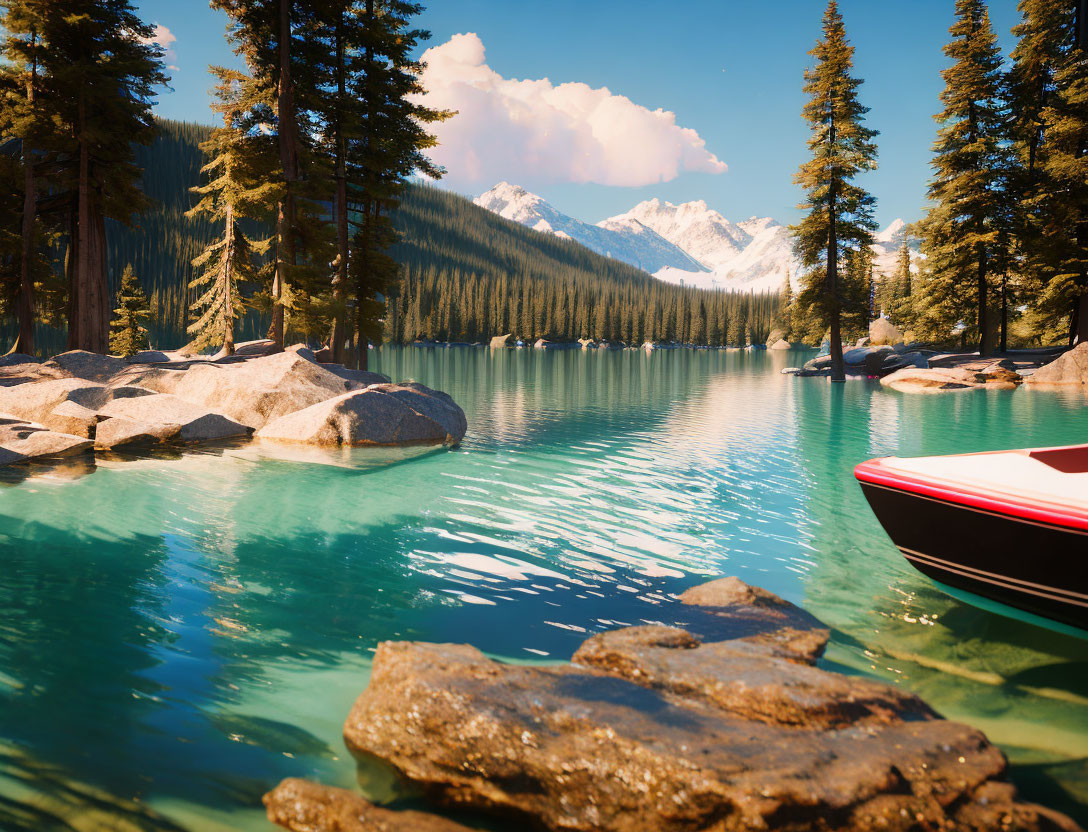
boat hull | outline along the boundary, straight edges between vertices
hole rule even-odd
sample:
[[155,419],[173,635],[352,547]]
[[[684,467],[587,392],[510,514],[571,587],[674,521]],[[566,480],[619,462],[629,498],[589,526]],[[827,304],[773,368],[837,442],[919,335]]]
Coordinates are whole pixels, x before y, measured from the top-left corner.
[[1007,514],[887,485],[861,481],[861,487],[876,516],[898,549],[919,571],[938,582],[1088,631],[1088,531]]

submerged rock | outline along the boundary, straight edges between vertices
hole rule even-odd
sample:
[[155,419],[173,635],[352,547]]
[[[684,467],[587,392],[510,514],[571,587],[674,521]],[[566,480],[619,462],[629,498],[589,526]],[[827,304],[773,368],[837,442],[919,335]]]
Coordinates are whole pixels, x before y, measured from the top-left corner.
[[1065,385],[1088,384],[1088,342],[1077,345],[1054,361],[1036,370],[1027,380],[1033,384]]
[[715,634],[716,642],[675,627],[639,626],[593,636],[578,649],[570,666],[501,665],[468,645],[385,642],[376,652],[369,687],[357,700],[344,727],[345,742],[354,754],[385,761],[436,805],[485,811],[522,820],[527,827],[574,832],[801,830],[1076,830],[1069,818],[1016,800],[1015,790],[1003,781],[1007,761],[975,728],[941,719],[917,697],[885,684],[826,672],[811,666],[827,639],[827,630],[801,609],[734,578],[691,589],[681,599],[693,609],[689,629]]
[[469,828],[450,820],[419,811],[396,811],[377,807],[359,795],[344,789],[324,786],[298,778],[291,778],[283,781],[263,798],[268,818],[271,822],[294,832],[470,832]]
[[455,444],[461,441],[468,429],[464,413],[448,395],[416,383],[374,385],[341,395],[271,421],[257,433],[258,438],[326,445],[390,445],[426,442]]

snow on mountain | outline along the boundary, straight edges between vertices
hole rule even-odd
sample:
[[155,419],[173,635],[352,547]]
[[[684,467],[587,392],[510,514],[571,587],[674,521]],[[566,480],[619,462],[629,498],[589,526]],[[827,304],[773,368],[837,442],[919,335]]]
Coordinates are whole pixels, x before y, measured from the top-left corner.
[[875,239],[878,244],[883,244],[894,245],[901,242],[906,226],[905,220],[900,219],[896,219],[885,229],[875,235]]
[[711,270],[716,270],[737,256],[751,241],[752,235],[730,222],[717,212],[709,209],[704,201],[689,202],[678,205],[654,199],[639,204],[626,213],[605,222],[631,218],[654,230],[664,238],[682,249]]
[[924,258],[920,250],[920,241],[916,238],[908,236],[906,223],[901,219],[897,219],[886,228],[875,235],[872,248],[874,252],[874,266],[878,275],[884,276],[893,275],[898,267],[899,253],[903,243],[907,242],[911,250],[913,270],[917,272],[919,260]]
[[503,182],[475,199],[476,204],[501,216],[539,231],[574,240],[598,253],[627,263],[651,273],[667,268],[677,268],[695,272],[706,271],[705,267],[684,251],[635,219],[621,216],[593,226],[560,212],[542,198],[510,183]]
[[771,218],[752,217],[739,223],[732,223],[718,212],[708,208],[703,200],[678,205],[654,199],[639,204],[622,217],[634,218],[689,253],[713,273],[709,276],[698,276],[679,269],[663,270],[655,275],[666,281],[687,285],[761,292],[780,290],[788,274],[793,275],[795,286],[799,266],[793,252],[793,239],[788,229]]
[[[644,201],[627,212],[593,225],[566,216],[538,196],[504,181],[476,199],[475,204],[537,230],[578,241],[594,251],[637,266],[667,282],[700,288],[763,292],[779,292],[788,274],[794,289],[800,289],[800,264],[794,253],[794,239],[789,229],[770,217],[753,217],[740,222],[732,222],[700,200],[677,205],[656,199]],[[878,275],[894,274],[900,247],[906,238],[906,223],[899,218],[874,236],[875,269]],[[915,261],[921,257],[915,240],[910,242]]]

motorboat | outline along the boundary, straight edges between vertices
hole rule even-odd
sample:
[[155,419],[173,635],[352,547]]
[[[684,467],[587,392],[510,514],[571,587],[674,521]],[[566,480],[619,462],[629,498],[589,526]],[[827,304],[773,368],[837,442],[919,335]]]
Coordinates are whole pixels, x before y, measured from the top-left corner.
[[874,513],[900,552],[921,572],[944,586],[1088,632],[1088,445],[909,458],[882,457],[857,465],[855,475]]

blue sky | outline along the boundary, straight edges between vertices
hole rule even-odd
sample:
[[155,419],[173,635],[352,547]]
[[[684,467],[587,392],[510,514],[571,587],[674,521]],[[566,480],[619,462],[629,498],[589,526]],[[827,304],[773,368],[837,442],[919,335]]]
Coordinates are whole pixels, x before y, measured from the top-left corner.
[[[499,175],[532,189],[566,212],[594,223],[653,196],[676,202],[701,199],[734,220],[758,214],[792,222],[800,195],[791,178],[805,154],[806,129],[800,118],[802,73],[819,30],[824,0],[732,0],[660,3],[556,0],[547,4],[486,0],[435,1],[419,21],[434,34],[428,46],[443,47],[455,35],[474,32],[479,39],[459,39],[458,62],[468,49],[468,64],[432,60],[433,79],[462,111],[462,124],[449,127],[442,160],[450,170],[449,187],[472,196],[488,188]],[[840,0],[856,56],[856,73],[866,80],[861,98],[871,109],[869,124],[880,131],[880,169],[864,179],[877,198],[881,226],[898,217],[915,220],[922,212],[944,57],[941,51],[952,19],[953,0]],[[146,20],[167,27],[172,35],[173,91],[162,94],[157,112],[168,117],[209,122],[207,64],[234,62],[223,32],[225,18],[198,0],[136,0]],[[580,112],[582,98],[597,105],[598,120],[584,131],[567,123],[561,136],[553,127],[555,87],[572,82],[589,86],[559,88]],[[626,109],[615,132],[591,151],[608,157],[571,168],[558,158],[591,134],[596,138],[616,101]],[[1013,46],[1009,29],[1018,21],[1014,0],[990,0],[991,16],[1005,50]],[[726,173],[709,172],[719,166],[703,159],[676,168],[667,153],[716,158],[729,166]],[[674,112],[676,126],[661,134],[644,109]],[[492,90],[484,97],[460,84],[486,73]],[[551,82],[531,86],[534,103],[522,110],[524,86],[512,79]],[[524,135],[545,146],[529,153]]]

